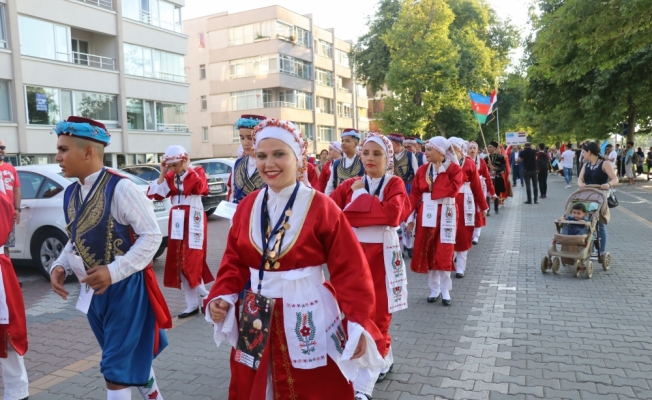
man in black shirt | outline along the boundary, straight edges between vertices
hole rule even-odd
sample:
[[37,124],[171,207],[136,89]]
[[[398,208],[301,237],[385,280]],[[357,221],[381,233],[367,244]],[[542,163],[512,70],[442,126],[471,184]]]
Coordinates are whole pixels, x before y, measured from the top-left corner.
[[538,178],[538,181],[540,193],[540,198],[547,198],[547,180],[548,172],[550,168],[550,161],[544,143],[540,143],[538,147],[539,147],[539,151],[537,154]]
[[538,205],[538,178],[537,173],[538,169],[536,151],[532,148],[531,143],[527,142],[524,147],[526,147],[519,153],[519,163],[522,163],[523,167],[527,196],[527,200],[524,204],[532,204],[531,185],[532,184],[534,191],[534,203]]

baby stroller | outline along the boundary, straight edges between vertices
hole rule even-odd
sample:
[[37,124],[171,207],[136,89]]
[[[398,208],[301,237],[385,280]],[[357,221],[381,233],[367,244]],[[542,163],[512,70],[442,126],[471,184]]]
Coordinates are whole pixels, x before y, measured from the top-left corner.
[[[584,203],[588,212],[589,222],[560,220],[555,221],[556,231],[552,244],[548,251],[548,255],[544,256],[541,262],[541,272],[546,273],[550,268],[554,274],[558,274],[561,264],[572,266],[575,277],[579,277],[582,272],[589,280],[592,276],[594,269],[591,254],[594,244],[598,252],[598,259],[605,271],[610,268],[611,260],[611,255],[607,252],[600,254],[599,238],[597,234],[597,228],[599,219],[605,224],[609,222],[610,215],[607,200],[609,192],[601,190],[599,185],[588,185],[571,194],[566,203],[564,216],[570,215],[574,204],[579,202]],[[564,224],[582,224],[588,226],[589,232],[585,235],[566,235],[561,233]]]

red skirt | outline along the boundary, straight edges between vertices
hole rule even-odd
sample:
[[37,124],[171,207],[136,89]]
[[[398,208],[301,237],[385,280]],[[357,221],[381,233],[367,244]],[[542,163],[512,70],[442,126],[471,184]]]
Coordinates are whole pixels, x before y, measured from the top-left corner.
[[[422,211],[423,205],[421,204],[418,208],[416,223],[416,231],[413,252],[413,256],[410,264],[410,268],[413,272],[426,274],[429,270],[452,271],[456,271],[452,263],[454,252],[454,244],[440,243],[440,227],[430,228],[425,228],[421,226]],[[439,225],[441,218],[442,206],[438,206],[438,211],[437,220]],[[459,215],[459,208],[457,212]]]
[[361,243],[362,247],[371,270],[373,280],[376,299],[376,309],[374,322],[379,329],[383,337],[384,345],[380,344],[378,345],[381,356],[386,357],[388,353],[391,343],[391,337],[389,333],[389,329],[391,324],[392,315],[388,310],[388,301],[387,292],[385,263],[382,243]]
[[0,358],[7,358],[8,352],[8,348],[7,343],[9,343],[17,353],[21,356],[25,354],[28,348],[28,344],[26,324],[26,317],[22,292],[10,259],[4,254],[0,254],[0,264],[9,314],[9,324],[5,325],[0,325]]

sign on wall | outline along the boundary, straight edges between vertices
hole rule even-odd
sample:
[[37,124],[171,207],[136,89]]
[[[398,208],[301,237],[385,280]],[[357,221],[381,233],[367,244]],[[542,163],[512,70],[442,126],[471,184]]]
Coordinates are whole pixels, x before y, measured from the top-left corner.
[[36,93],[36,98],[35,96],[36,104],[36,111],[43,111],[47,112],[48,110],[47,97],[45,94],[41,93]]

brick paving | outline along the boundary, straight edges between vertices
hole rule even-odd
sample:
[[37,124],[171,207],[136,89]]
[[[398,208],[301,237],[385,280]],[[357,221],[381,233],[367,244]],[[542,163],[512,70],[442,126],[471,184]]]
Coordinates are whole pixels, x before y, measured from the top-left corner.
[[[409,273],[410,308],[395,315],[392,327],[395,368],[386,381],[378,384],[374,395],[375,399],[552,399],[652,399],[652,279],[649,272],[652,232],[652,184],[642,183],[632,187],[620,186],[617,193],[621,206],[612,210],[608,246],[613,258],[611,270],[603,272],[598,263],[592,279],[575,278],[567,267],[562,267],[559,275],[541,273],[539,264],[551,241],[554,229],[553,220],[561,215],[565,201],[572,189],[564,189],[564,178],[550,177],[548,198],[541,200],[539,205],[524,205],[525,189],[518,186],[499,215],[492,214],[477,246],[470,251],[466,278],[453,280],[452,307],[425,303],[429,290],[424,277]],[[30,344],[26,362],[31,385],[31,399],[104,399],[106,395],[98,364],[100,351],[84,317],[77,312],[72,301],[64,302],[53,295],[48,284],[28,267],[16,267],[24,286]],[[175,327],[167,333],[171,344],[154,363],[161,390],[166,399],[226,399],[229,380],[228,348],[215,348],[210,327],[200,316],[183,321],[175,320]],[[228,222],[212,216],[209,221],[209,264],[214,272],[221,258]],[[163,289],[173,315],[184,309],[183,294],[178,290]],[[158,278],[162,279],[162,260],[154,263]],[[134,399],[141,397],[134,391]]]

